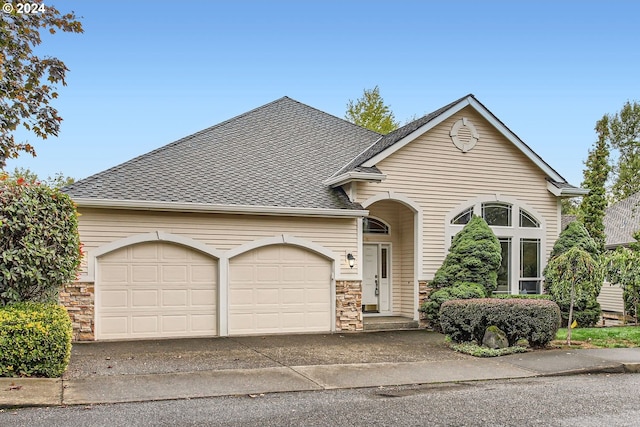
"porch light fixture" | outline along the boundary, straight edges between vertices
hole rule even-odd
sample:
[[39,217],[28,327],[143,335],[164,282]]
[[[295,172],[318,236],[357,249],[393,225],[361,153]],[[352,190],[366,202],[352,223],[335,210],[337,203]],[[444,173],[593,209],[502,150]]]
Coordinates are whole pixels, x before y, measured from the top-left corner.
[[348,253],[347,256],[348,263],[350,268],[353,268],[355,264],[355,257],[350,253]]

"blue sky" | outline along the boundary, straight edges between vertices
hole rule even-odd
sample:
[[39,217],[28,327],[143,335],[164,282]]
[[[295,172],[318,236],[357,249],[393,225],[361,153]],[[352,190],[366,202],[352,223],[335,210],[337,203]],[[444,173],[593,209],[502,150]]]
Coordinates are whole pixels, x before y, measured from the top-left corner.
[[78,180],[286,95],[330,114],[343,117],[348,100],[360,97],[364,89],[378,85],[384,99],[402,123],[414,115],[424,115],[470,92],[572,184],[581,183],[583,163],[595,138],[594,124],[604,113],[616,113],[627,100],[640,100],[640,54],[637,19],[640,14],[640,2],[626,1],[286,1],[93,1],[45,0],[64,12],[73,10],[81,17],[86,33],[46,36],[38,52],[63,59],[71,71],[55,105],[64,119],[59,137],[44,141],[22,133],[17,135],[35,145],[39,157],[33,159],[25,154],[8,162],[7,170],[26,166],[43,178],[61,172]]

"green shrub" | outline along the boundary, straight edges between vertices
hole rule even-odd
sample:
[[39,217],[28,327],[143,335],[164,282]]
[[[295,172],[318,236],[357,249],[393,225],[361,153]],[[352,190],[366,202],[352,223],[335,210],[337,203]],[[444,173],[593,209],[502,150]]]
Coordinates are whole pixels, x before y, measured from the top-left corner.
[[495,357],[508,355],[518,353],[523,353],[527,352],[527,347],[518,345],[499,349],[495,349],[484,347],[475,343],[464,342],[462,343],[451,343],[450,346],[456,352],[467,354],[477,357]]
[[543,300],[552,300],[550,295],[546,294],[496,294],[492,296],[492,298],[503,299],[522,299]]
[[465,282],[481,284],[485,290],[485,296],[491,295],[497,287],[497,276],[501,261],[501,246],[493,232],[482,217],[473,216],[469,222],[454,238],[450,249],[442,265],[435,274],[431,285],[435,288],[441,288],[450,287]]
[[0,308],[0,376],[10,377],[29,376],[60,377],[67,368],[71,352],[72,326],[69,316],[63,307],[49,303],[45,304],[41,303],[26,302],[13,304]]
[[456,342],[472,342],[481,343],[487,326],[495,325],[506,334],[510,346],[515,345],[521,339],[526,339],[530,345],[535,347],[544,346],[554,339],[560,325],[560,312],[558,306],[554,302],[545,300],[517,299],[504,299],[484,298],[482,299],[454,300],[443,303],[440,310],[440,323],[443,332]]
[[432,328],[437,331],[441,331],[440,327],[439,314],[441,305],[446,301],[457,299],[462,299],[481,298],[485,296],[485,290],[482,285],[475,283],[462,283],[455,286],[442,288],[431,293],[427,301],[422,304],[420,311],[424,313]]
[[0,306],[20,301],[57,302],[58,293],[61,286],[74,280],[82,255],[79,241],[77,215],[74,204],[68,196],[59,190],[36,184],[29,184],[21,178],[17,180],[10,180],[0,174]]

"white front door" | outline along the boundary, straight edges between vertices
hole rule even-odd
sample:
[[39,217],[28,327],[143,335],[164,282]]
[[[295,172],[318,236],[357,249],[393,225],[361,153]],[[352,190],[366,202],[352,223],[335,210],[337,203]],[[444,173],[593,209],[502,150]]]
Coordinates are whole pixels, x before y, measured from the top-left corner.
[[391,311],[390,290],[390,245],[386,244],[364,244],[364,255],[363,286],[362,303],[364,312],[387,313]]

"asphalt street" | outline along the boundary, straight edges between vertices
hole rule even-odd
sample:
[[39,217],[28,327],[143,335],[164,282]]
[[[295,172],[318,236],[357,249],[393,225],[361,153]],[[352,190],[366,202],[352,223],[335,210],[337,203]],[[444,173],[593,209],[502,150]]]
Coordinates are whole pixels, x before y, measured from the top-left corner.
[[608,426],[637,426],[640,418],[640,396],[637,392],[640,381],[639,374],[599,374],[564,377],[552,377],[421,385],[396,387],[385,387],[237,396],[183,400],[80,406],[17,409],[0,411],[0,425],[43,427],[60,426],[74,427],[103,426],[324,426],[332,425],[349,426],[575,426],[585,427]]

